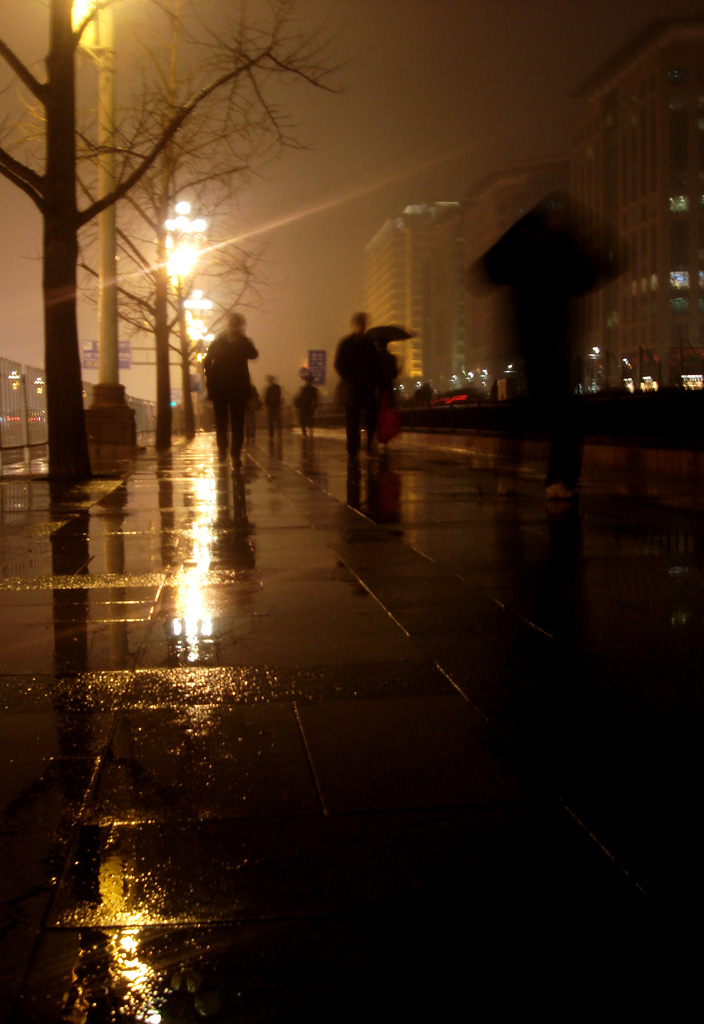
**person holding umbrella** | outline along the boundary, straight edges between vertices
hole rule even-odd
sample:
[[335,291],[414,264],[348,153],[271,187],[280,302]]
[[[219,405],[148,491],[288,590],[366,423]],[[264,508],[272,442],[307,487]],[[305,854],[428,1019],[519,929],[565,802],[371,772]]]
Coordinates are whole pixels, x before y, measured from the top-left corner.
[[377,414],[377,391],[381,378],[379,355],[374,340],[366,335],[367,313],[355,313],[351,320],[351,332],[339,342],[334,361],[334,367],[341,379],[340,394],[346,417],[346,443],[348,456],[352,461],[358,457],[361,446],[361,419],[363,410],[367,439],[367,451],[372,453]]
[[400,418],[394,392],[394,381],[399,373],[397,358],[388,350],[389,342],[409,339],[412,335],[403,328],[393,325],[373,327],[366,334],[374,340],[379,354],[380,376],[377,419],[377,437],[384,446],[400,433]]
[[475,281],[510,287],[518,341],[524,359],[529,397],[547,411],[551,436],[551,446],[546,478],[546,499],[550,502],[575,501],[581,468],[583,433],[574,375],[575,362],[574,307],[576,299],[621,273],[616,257],[619,247],[604,224],[601,233],[609,241],[603,248],[596,245],[593,238],[585,238],[577,226],[588,219],[567,194],[551,193],[507,230],[482,257],[472,272]]

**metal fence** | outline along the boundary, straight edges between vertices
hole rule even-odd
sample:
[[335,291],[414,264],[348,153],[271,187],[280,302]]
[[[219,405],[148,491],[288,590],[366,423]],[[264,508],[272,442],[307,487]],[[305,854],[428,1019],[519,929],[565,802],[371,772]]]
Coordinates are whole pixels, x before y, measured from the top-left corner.
[[[43,369],[26,365],[0,357],[0,471],[5,463],[21,461],[29,463],[48,442],[46,403],[46,389]],[[156,406],[154,402],[127,396],[125,401],[134,411],[137,438],[143,443],[155,429]],[[84,408],[88,408],[92,403],[93,385],[83,381]]]

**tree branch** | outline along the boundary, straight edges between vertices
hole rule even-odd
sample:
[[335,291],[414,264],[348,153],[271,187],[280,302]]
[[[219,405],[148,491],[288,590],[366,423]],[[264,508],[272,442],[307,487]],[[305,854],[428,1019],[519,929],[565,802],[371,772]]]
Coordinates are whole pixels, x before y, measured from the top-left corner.
[[14,53],[1,37],[0,40],[0,55],[17,76],[31,93],[46,106],[46,92],[47,88],[45,84],[40,82],[29,70],[25,65]]
[[43,196],[44,178],[10,155],[4,148],[0,147],[0,174],[10,181],[22,190],[30,197],[41,212],[45,213],[47,209]]
[[[274,56],[274,43],[263,48],[254,56],[240,62],[234,67],[224,72],[203,88],[177,110],[163,130],[161,135],[135,169],[107,195],[97,200],[79,214],[79,225],[85,224],[103,210],[127,194],[132,187],[142,178],[188,119],[202,103],[225,86],[244,76],[251,78],[253,69],[284,71],[328,91],[329,87],[322,84],[316,77],[293,64],[287,64]],[[255,89],[270,121],[278,133],[280,140],[284,141],[285,137],[280,129],[276,118],[255,85]]]

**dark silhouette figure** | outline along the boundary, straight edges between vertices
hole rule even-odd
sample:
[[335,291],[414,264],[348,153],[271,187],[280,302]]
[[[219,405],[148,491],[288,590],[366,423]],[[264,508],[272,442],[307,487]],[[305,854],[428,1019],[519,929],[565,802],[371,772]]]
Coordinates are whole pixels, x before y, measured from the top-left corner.
[[381,338],[376,342],[379,355],[379,370],[380,374],[379,383],[379,393],[387,395],[390,405],[395,405],[394,382],[399,375],[399,371],[397,359],[388,349],[388,340]]
[[276,381],[275,377],[268,375],[266,379],[268,383],[264,397],[264,402],[267,414],[268,435],[271,442],[276,435],[281,436],[282,426],[282,417],[281,413],[282,405],[282,398],[281,387]]
[[304,437],[308,435],[308,433],[312,434],[314,418],[318,403],[318,391],[313,382],[312,377],[308,376],[305,383],[299,391],[294,401],[298,413],[300,426]]
[[573,360],[573,300],[615,273],[613,252],[600,255],[577,231],[574,205],[568,196],[556,193],[547,197],[507,231],[480,261],[484,274],[493,284],[511,286],[518,342],[524,361],[528,395],[546,412],[551,439],[551,449],[546,479],[547,499],[568,500],[574,498],[581,470],[582,437]]
[[244,427],[245,409],[251,390],[248,361],[258,357],[258,352],[250,338],[244,334],[245,320],[241,314],[234,313],[229,316],[227,330],[218,335],[211,344],[203,361],[209,397],[213,403],[219,460],[224,462],[228,451],[228,420],[231,432],[231,455],[235,468],[241,467],[241,453],[244,437]]
[[388,441],[397,434],[400,428],[400,422],[394,388],[394,382],[399,373],[398,363],[396,358],[388,349],[389,340],[382,337],[376,341],[379,357],[379,378],[377,424],[377,432],[379,440],[383,445],[383,454],[386,455]]
[[345,408],[347,449],[349,458],[357,458],[361,447],[361,417],[363,411],[367,438],[367,451],[372,452],[376,426],[377,408],[377,391],[380,381],[379,353],[374,342],[366,336],[367,314],[359,313],[353,316],[351,322],[352,331],[339,342],[333,366],[341,378],[340,397]]

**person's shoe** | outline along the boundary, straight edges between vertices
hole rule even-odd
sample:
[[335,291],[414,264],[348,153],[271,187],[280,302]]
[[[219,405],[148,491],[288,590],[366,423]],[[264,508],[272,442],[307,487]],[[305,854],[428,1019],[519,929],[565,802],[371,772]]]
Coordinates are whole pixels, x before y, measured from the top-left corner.
[[226,460],[227,456],[227,450],[225,449],[219,449],[218,452],[218,460],[219,462],[223,462]]
[[235,471],[240,471],[242,468],[242,459],[240,455],[233,455],[232,460],[232,466]]
[[557,481],[547,486],[546,491],[546,500],[551,501],[557,500],[560,501],[568,501],[576,498],[576,490],[568,487],[563,481]]

